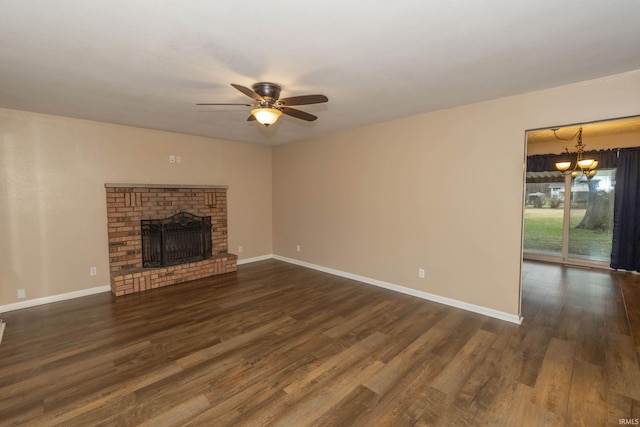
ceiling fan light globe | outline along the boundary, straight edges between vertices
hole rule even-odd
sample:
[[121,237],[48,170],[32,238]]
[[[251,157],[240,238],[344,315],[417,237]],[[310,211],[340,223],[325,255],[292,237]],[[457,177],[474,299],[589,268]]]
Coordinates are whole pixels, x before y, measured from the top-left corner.
[[268,126],[275,123],[282,114],[280,110],[273,108],[257,108],[252,110],[251,109],[251,114],[255,117],[258,122],[263,125]]

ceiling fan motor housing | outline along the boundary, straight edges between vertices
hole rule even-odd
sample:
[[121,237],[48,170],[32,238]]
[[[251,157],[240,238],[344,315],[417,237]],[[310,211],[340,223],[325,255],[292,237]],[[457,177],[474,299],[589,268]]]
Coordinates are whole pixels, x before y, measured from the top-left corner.
[[270,102],[274,102],[279,99],[281,88],[279,85],[273,83],[265,82],[259,82],[252,85],[252,89],[259,95],[265,99],[265,100]]

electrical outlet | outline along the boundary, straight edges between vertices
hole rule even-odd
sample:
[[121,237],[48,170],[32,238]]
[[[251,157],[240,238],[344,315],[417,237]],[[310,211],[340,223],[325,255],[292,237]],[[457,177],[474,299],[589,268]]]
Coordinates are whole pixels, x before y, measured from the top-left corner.
[[20,299],[24,299],[26,296],[26,290],[24,289],[18,289],[17,292],[17,298]]
[[90,267],[90,276],[95,276],[97,275],[97,271],[96,267]]
[[301,246],[299,245],[298,244],[296,248],[297,252],[301,252]]
[[170,155],[169,158],[169,163],[176,163],[176,156],[174,155]]
[[177,163],[181,163],[181,156],[176,156],[175,158],[175,162]]
[[421,278],[425,278],[425,270],[421,268],[418,271],[418,277]]
[[243,252],[243,247],[241,246],[238,247],[238,252],[241,253]]

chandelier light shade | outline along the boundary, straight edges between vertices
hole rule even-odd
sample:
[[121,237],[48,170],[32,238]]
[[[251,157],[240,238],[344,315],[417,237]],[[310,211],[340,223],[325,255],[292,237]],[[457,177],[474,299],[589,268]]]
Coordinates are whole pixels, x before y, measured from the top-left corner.
[[282,114],[282,112],[275,108],[258,108],[251,110],[251,113],[256,119],[259,123],[267,127],[275,123]]
[[[586,146],[582,141],[582,127],[580,127],[578,131],[572,137],[567,139],[559,137],[556,133],[558,129],[553,129],[554,136],[559,140],[570,141],[577,137],[576,152],[576,161],[575,165],[569,160],[563,159],[555,164],[556,169],[565,174],[570,174],[574,177],[576,177],[582,172],[587,179],[591,179],[597,173],[596,169],[598,165],[598,161],[594,159],[584,159],[584,150]],[[566,156],[572,156],[566,148]]]
[[587,172],[583,172],[587,178],[587,179],[591,179],[592,178],[596,175],[597,171],[594,169],[592,169]]
[[593,169],[597,166],[598,162],[592,159],[584,159],[578,161],[578,166],[583,170],[589,170]]
[[558,170],[562,172],[566,172],[571,166],[571,161],[564,161],[560,162],[556,162],[555,165]]

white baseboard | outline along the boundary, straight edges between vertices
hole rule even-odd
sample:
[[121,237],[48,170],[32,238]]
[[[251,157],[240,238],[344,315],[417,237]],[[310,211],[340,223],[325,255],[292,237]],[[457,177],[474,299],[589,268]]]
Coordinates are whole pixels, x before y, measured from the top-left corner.
[[0,343],[1,345],[2,341],[4,330],[6,325],[0,318]]
[[277,255],[273,255],[274,259],[328,273],[334,275],[351,279],[398,292],[447,305],[517,324],[522,324],[523,317],[496,310],[433,294],[382,281],[326,267],[321,266],[298,260]]
[[[60,301],[86,296],[104,292],[110,292],[112,288],[108,285],[78,291],[41,298],[33,299],[5,305],[0,305],[0,313],[12,311]],[[251,263],[269,259],[273,259],[273,254],[269,254],[260,256],[236,261],[238,265]]]
[[55,295],[47,297],[32,299],[15,303],[0,306],[0,313],[22,309],[65,300],[111,291],[111,287],[107,285],[67,293]]
[[[268,254],[237,261],[239,265],[271,259],[273,259],[297,265],[376,286],[454,307],[517,324],[522,324],[523,317],[453,299],[374,279],[302,261],[273,254]],[[0,306],[0,313],[75,298],[111,291],[109,285],[47,297],[41,298]]]
[[266,254],[268,255],[264,255],[245,259],[239,260],[237,261],[237,265],[241,265],[256,262],[275,258],[273,254]]
[[[46,297],[28,300],[5,305],[0,305],[0,313],[12,311],[41,305],[90,295],[105,292],[111,292],[111,286],[107,285],[78,291]],[[261,256],[239,260],[236,263],[240,265],[265,260],[273,258],[273,253]]]

